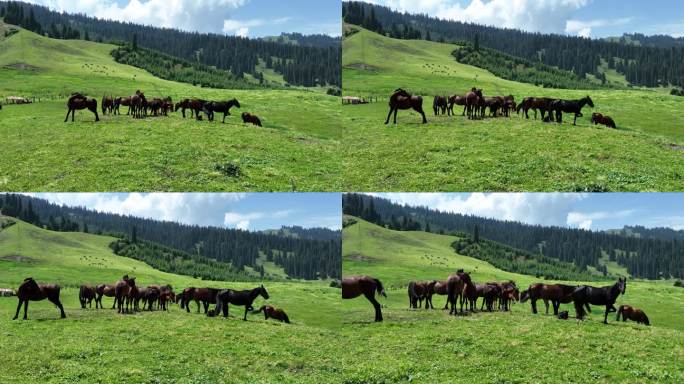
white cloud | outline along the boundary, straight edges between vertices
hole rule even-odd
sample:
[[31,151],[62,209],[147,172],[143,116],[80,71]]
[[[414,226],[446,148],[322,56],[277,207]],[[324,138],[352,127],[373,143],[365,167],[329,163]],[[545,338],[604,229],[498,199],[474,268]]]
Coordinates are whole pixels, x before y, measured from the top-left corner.
[[582,21],[583,20],[567,20],[565,30],[566,34],[575,34],[584,37],[590,37],[591,35],[592,28],[598,28],[602,27],[624,25],[630,23],[634,18],[621,18],[619,19],[598,19]]
[[475,215],[502,220],[518,221],[530,224],[551,225],[566,225],[567,217],[576,202],[585,198],[586,194],[570,193],[492,193],[488,194],[482,193],[463,194],[449,193],[390,193],[380,195],[393,201],[414,206],[424,206],[441,211]]
[[575,227],[588,230],[591,229],[593,222],[597,220],[601,220],[623,218],[630,216],[636,211],[630,209],[628,210],[606,211],[601,211],[586,213],[573,211],[568,213],[566,222],[568,226]]
[[223,27],[222,31],[226,34],[231,34],[243,37],[247,37],[249,33],[249,29],[262,26],[266,24],[272,25],[283,24],[287,22],[292,19],[289,17],[280,17],[282,18],[271,19],[273,20],[253,19],[247,20],[225,19],[223,22]]
[[384,0],[373,2],[383,4],[395,9],[412,13],[423,13],[437,18],[475,23],[507,28],[513,28],[551,33],[563,33],[567,22],[575,11],[589,4],[591,0],[492,0],[488,1],[478,0],[472,0],[466,6],[462,6],[463,1],[451,0]]
[[233,227],[244,230],[248,230],[251,222],[257,220],[268,218],[283,218],[289,216],[294,210],[280,210],[282,211],[270,212],[251,212],[247,213],[227,212],[224,215],[224,226]]

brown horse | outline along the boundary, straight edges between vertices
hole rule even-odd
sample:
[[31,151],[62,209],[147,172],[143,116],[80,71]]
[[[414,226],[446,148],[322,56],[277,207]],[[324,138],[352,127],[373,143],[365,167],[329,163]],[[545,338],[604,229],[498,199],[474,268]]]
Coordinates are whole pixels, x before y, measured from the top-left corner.
[[502,110],[505,117],[510,117],[510,111],[516,109],[516,105],[515,100],[513,95],[509,95],[507,96],[503,96],[503,108]]
[[114,104],[114,100],[112,96],[103,96],[102,99],[101,106],[102,114],[105,116],[107,112],[111,113],[113,112]]
[[[463,290],[465,284],[463,280],[458,274],[464,272],[460,269],[457,274],[453,274],[448,277],[446,281],[447,285],[447,292],[448,300],[450,307],[450,314],[457,315],[456,301],[462,298]],[[460,304],[460,312],[463,313],[463,303],[461,299]]]
[[519,113],[521,109],[528,120],[529,118],[528,112],[531,108],[534,112],[534,118],[537,119],[537,111],[539,110],[541,114],[541,119],[544,120],[546,112],[548,112],[550,117],[549,119],[553,121],[552,111],[550,105],[554,99],[548,98],[525,97],[515,110]]
[[592,113],[591,121],[594,125],[601,124],[606,126],[610,128],[616,128],[616,125],[612,118],[608,116],[604,115],[600,113]]
[[[434,281],[433,290],[434,290],[434,294],[441,295],[448,295],[447,286],[447,282],[445,281]],[[448,296],[443,309],[444,310],[448,309],[448,305],[449,303]],[[432,307],[432,301],[430,297],[430,304]]]
[[644,311],[640,309],[627,305],[621,305],[618,309],[617,314],[616,321],[619,321],[622,314],[623,323],[629,319],[635,321],[639,324],[644,324],[650,327],[650,323],[648,318]]
[[382,296],[387,297],[386,293],[380,280],[367,276],[350,276],[342,279],[342,299],[353,299],[363,294],[371,303],[375,310],[375,321],[379,322],[383,321],[380,303],[375,298],[375,294],[376,292]]
[[453,108],[454,105],[458,105],[464,107],[462,114],[462,116],[465,116],[466,110],[466,96],[464,95],[452,95],[454,96],[450,96],[448,100],[449,104],[448,109],[448,114],[450,115],[454,115]]
[[201,312],[200,311],[200,301],[204,308],[204,313],[206,314],[208,310],[210,303],[215,303],[217,295],[220,290],[213,288],[198,288],[190,287],[192,288],[187,288],[183,291],[183,295],[184,305],[180,306],[185,308],[188,313],[190,312],[189,307],[189,301],[194,300],[197,306],[197,313]]
[[486,108],[489,108],[490,112],[490,116],[497,117],[498,112],[503,106],[504,101],[502,97],[498,96],[492,97],[485,97],[481,99],[482,103],[481,104],[481,113],[483,118],[485,113]]
[[481,89],[477,89],[474,87],[465,95],[466,101],[466,108],[468,119],[473,119],[477,118],[478,112],[479,111],[484,99]]
[[148,104],[146,99],[144,93],[139,90],[137,90],[135,94],[130,97],[130,101],[132,113],[134,118],[141,118],[146,116],[147,110],[147,106]]
[[[531,303],[532,313],[537,314],[537,310],[536,301],[540,299],[543,300],[546,307],[546,314],[548,314],[549,307],[548,302],[550,301],[553,306],[554,315],[558,315],[558,311],[560,304],[567,304],[573,301],[572,294],[577,287],[563,284],[548,284],[536,283],[529,286],[528,289],[523,291],[520,300],[523,303],[529,299]],[[588,311],[590,309],[587,304]]]
[[277,309],[269,305],[265,305],[261,307],[255,313],[263,312],[265,320],[272,318],[288,324],[290,323],[289,319],[286,313],[281,309]]
[[[89,285],[81,285],[79,292],[79,299],[82,309],[85,309],[87,303],[89,306],[89,308],[92,308],[92,302],[96,297],[96,292],[95,288]],[[97,308],[97,302],[96,304],[96,310]]]
[[223,113],[223,118],[222,122],[225,123],[226,116],[230,116],[230,110],[232,107],[241,108],[239,101],[234,98],[228,101],[224,101],[214,102],[216,101],[205,102],[203,105],[203,110],[207,115],[209,121],[213,121],[215,112]]
[[482,297],[483,301],[480,310],[482,311],[486,305],[488,312],[494,311],[493,310],[494,303],[499,296],[499,288],[497,285],[485,284],[475,284],[475,289],[476,295],[475,306],[477,303],[477,298]]
[[[427,298],[429,293],[430,287],[431,282],[415,282],[411,281],[408,286],[409,304],[409,308],[421,308],[423,299],[427,300],[425,308],[429,309]],[[431,285],[434,287],[434,284]]]
[[435,116],[439,115],[440,109],[442,114],[443,115],[447,113],[448,105],[448,100],[446,96],[435,96],[434,98],[433,105],[433,109]]
[[422,96],[414,96],[399,87],[391,96],[389,102],[390,111],[389,112],[385,124],[389,124],[390,117],[394,111],[394,124],[396,124],[397,113],[400,109],[402,110],[413,109],[422,115],[422,123],[428,123],[422,107],[423,101]]
[[465,272],[459,272],[458,275],[463,280],[464,284],[461,300],[466,302],[466,309],[471,312],[475,312],[476,308],[477,294],[477,290],[475,284],[473,283],[469,274]]
[[158,116],[161,112],[162,114],[162,110],[164,103],[164,101],[160,98],[152,98],[152,99],[148,101],[147,105],[149,109],[152,116]]
[[186,108],[191,110],[190,118],[194,116],[197,120],[200,120],[200,113],[203,109],[203,107],[206,102],[205,100],[197,99],[191,99],[185,98],[175,105],[175,111],[181,109],[183,118],[186,118],[185,112]]
[[135,299],[138,293],[138,290],[135,284],[135,278],[128,278],[128,276],[124,276],[122,280],[118,281],[115,285],[115,300],[117,304],[118,308],[118,313],[126,313],[130,312],[134,309],[135,303]]
[[99,121],[99,117],[97,111],[97,101],[93,98],[89,98],[79,93],[74,93],[68,100],[67,104],[68,112],[65,118],[64,122],[67,122],[70,113],[72,117],[72,122],[74,122],[75,112],[76,110],[80,110],[87,109],[94,113],[96,118],[95,121]]
[[24,280],[17,290],[17,296],[19,300],[18,306],[13,320],[17,320],[22,304],[24,304],[24,314],[23,319],[27,321],[27,313],[29,301],[39,301],[47,299],[58,307],[61,313],[61,318],[65,318],[66,316],[62,305],[59,298],[60,292],[60,286],[55,284],[37,284],[33,278],[29,277]]
[[247,112],[243,112],[241,116],[243,121],[243,123],[250,123],[257,126],[262,127],[261,120],[255,115],[251,114]]
[[97,295],[95,299],[96,303],[96,308],[103,308],[102,301],[103,296],[111,297],[115,298],[112,308],[113,310],[116,306],[115,289],[114,285],[102,284],[95,288]]
[[120,110],[119,110],[121,105],[130,107],[129,108],[126,115],[130,115],[131,109],[131,98],[130,96],[128,97],[118,97],[114,99],[113,108],[113,114],[115,115],[120,114]]

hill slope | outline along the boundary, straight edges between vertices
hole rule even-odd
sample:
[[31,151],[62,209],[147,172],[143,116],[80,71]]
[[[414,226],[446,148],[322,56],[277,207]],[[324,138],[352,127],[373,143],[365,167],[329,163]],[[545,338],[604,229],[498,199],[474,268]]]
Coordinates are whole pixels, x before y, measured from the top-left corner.
[[[241,307],[231,307],[231,316],[228,320],[208,318],[196,312],[194,303],[189,314],[174,305],[167,312],[137,313],[133,315],[118,315],[111,309],[112,299],[104,297],[104,309],[80,309],[77,298],[79,284],[113,283],[125,273],[136,277],[137,285],[171,284],[177,292],[187,286],[207,286],[249,289],[259,283],[213,282],[160,272],[139,261],[114,255],[108,247],[113,238],[89,234],[46,231],[14,219],[18,223],[0,231],[0,287],[16,288],[24,277],[31,276],[40,282],[53,282],[62,285],[61,297],[68,318],[57,321],[58,313],[54,306],[46,301],[30,303],[28,322],[10,321],[16,307],[16,298],[0,298],[0,327],[3,331],[0,349],[6,363],[0,373],[0,381],[5,383],[56,382],[62,381],[116,383],[123,378],[131,382],[225,381],[238,382],[272,381],[285,382],[317,382],[333,380],[338,363],[332,358],[321,358],[322,354],[335,357],[339,322],[335,313],[339,300],[339,290],[322,283],[284,283],[264,282],[271,296],[268,301],[260,298],[255,301],[256,308],[266,303],[285,309],[293,323],[289,325],[264,320],[262,315],[248,315],[248,321],[243,323]],[[127,355],[125,366],[121,366],[120,355],[123,351]],[[274,354],[267,359],[253,359],[254,355]],[[35,369],[36,365],[47,369]]]
[[[677,382],[684,378],[684,370],[675,363],[684,356],[684,316],[679,309],[684,302],[684,290],[665,283],[630,280],[625,295],[620,297],[618,304],[628,303],[645,309],[654,324],[650,327],[638,326],[633,323],[617,323],[611,314],[608,325],[602,325],[602,311],[596,306],[587,322],[561,321],[542,313],[532,316],[528,304],[515,304],[510,312],[479,313],[455,317],[442,310],[446,296],[433,296],[434,310],[409,310],[406,287],[410,280],[444,279],[460,267],[470,272],[475,282],[512,279],[522,287],[539,280],[530,276],[514,274],[499,270],[485,262],[456,254],[450,247],[453,237],[422,232],[400,232],[384,229],[359,219],[356,223],[343,229],[343,275],[367,274],[379,278],[387,289],[388,299],[381,298],[384,323],[372,323],[372,307],[363,297],[343,302],[343,331],[350,343],[363,346],[363,358],[358,358],[349,375],[348,382],[383,382],[381,377],[393,381],[431,382],[452,380],[457,376],[459,381],[515,382],[522,383],[547,382],[626,382],[634,380]],[[621,353],[627,343],[631,345],[629,352]],[[575,311],[568,305],[563,305],[573,316]],[[621,357],[612,360],[609,355]]]
[[[456,62],[451,54],[458,46],[428,41],[391,39],[363,29],[343,39],[343,75],[345,96],[380,97],[377,103],[344,106],[345,136],[345,181],[350,190],[402,190],[406,191],[455,190],[560,190],[564,191],[679,190],[684,172],[684,162],[678,145],[684,142],[684,133],[675,127],[684,125],[684,117],[676,112],[684,105],[683,99],[654,91],[600,90],[590,91],[547,89],[501,79],[482,69]],[[576,127],[569,125],[567,116],[563,125],[542,123],[517,117],[467,121],[461,114],[461,107],[455,108],[456,116],[432,116],[431,105],[433,95],[463,94],[473,86],[483,89],[484,96],[513,94],[518,101],[528,96],[542,96],[572,99],[591,95],[596,108],[586,108]],[[423,106],[428,115],[428,125],[420,125],[420,117],[413,111],[399,111],[397,127],[383,125],[388,109],[386,101],[398,86],[424,97]],[[589,120],[594,110],[610,115],[617,121],[618,131],[592,125]]]
[[[28,105],[5,105],[0,116],[0,134],[5,138],[3,155],[0,159],[0,178],[4,190],[196,190],[338,190],[340,185],[338,149],[340,136],[339,121],[339,98],[327,96],[319,90],[226,90],[203,88],[159,79],[140,69],[115,62],[109,53],[116,46],[79,40],[55,40],[23,30],[0,41],[0,98],[13,95],[39,98],[41,102]],[[87,111],[78,111],[75,123],[62,124],[65,114],[65,97],[75,91],[83,92],[99,100],[104,95],[132,95],[139,88],[148,98],[170,96],[176,101],[187,96],[215,100],[239,99],[242,109],[234,109],[225,124],[181,118],[180,112],[159,118],[135,119],[125,115],[104,117],[95,125],[93,115]],[[239,116],[244,111],[259,115],[265,128],[243,124]]]

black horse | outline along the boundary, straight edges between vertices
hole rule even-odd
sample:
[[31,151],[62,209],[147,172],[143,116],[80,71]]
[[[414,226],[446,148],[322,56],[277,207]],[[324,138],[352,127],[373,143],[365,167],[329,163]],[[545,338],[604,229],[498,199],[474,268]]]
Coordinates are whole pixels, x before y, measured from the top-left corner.
[[576,119],[583,116],[581,112],[582,108],[586,105],[588,105],[593,108],[594,106],[593,102],[589,96],[587,96],[578,100],[565,100],[561,99],[553,100],[550,104],[549,110],[556,112],[556,122],[560,124],[562,121],[562,112],[570,113],[574,113],[574,120],[573,125],[576,125]]
[[265,287],[262,284],[261,286],[250,290],[237,291],[229,289],[223,290],[219,292],[216,298],[216,306],[215,313],[219,314],[222,310],[224,317],[228,317],[229,309],[229,304],[245,306],[245,311],[243,319],[246,321],[246,316],[248,311],[253,311],[254,309],[252,305],[253,301],[260,295],[266,300],[269,300],[269,295]]
[[607,317],[610,312],[615,312],[618,310],[613,306],[620,294],[624,294],[626,290],[626,278],[620,278],[617,282],[611,286],[597,287],[583,285],[576,288],[572,295],[574,301],[577,317],[581,320],[585,314],[583,306],[587,304],[598,305],[605,305],[606,307],[604,318],[604,324],[607,324]]
[[241,108],[240,104],[237,99],[233,99],[223,102],[207,102],[203,104],[203,110],[207,116],[209,121],[213,121],[214,117],[214,112],[223,113],[223,123],[225,123],[226,116],[230,115],[230,109],[233,107]]

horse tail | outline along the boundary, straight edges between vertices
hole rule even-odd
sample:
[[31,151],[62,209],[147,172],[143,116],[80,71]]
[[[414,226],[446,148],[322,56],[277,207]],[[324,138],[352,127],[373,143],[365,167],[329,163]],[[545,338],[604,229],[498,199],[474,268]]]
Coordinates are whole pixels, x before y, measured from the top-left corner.
[[373,278],[376,284],[376,292],[382,296],[387,297],[386,293],[382,284],[380,280]]
[[621,305],[618,309],[616,319],[616,321],[619,321],[620,319],[621,313],[623,316],[624,319],[623,309],[624,311],[624,305]]

